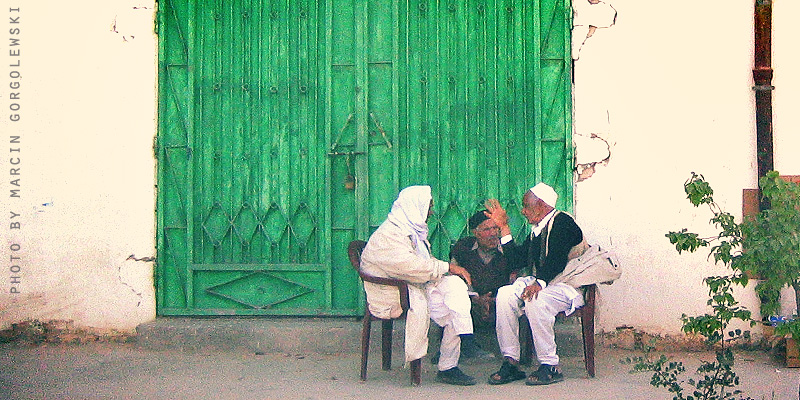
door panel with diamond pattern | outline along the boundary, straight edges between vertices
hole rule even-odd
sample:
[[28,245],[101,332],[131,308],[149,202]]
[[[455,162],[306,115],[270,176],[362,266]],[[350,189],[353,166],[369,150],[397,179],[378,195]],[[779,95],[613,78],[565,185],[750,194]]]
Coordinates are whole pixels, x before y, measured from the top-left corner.
[[[159,315],[359,315],[364,300],[359,280],[347,261],[346,246],[351,239],[366,238],[383,221],[399,189],[415,183],[433,186],[436,213],[429,222],[434,255],[446,259],[450,243],[466,234],[466,219],[489,197],[497,197],[511,210],[517,210],[522,192],[542,179],[560,190],[562,208],[570,209],[572,193],[570,122],[569,0],[462,0],[446,2],[434,0],[281,0],[167,0],[159,2],[160,82],[158,156],[159,162],[157,301]],[[524,221],[512,211],[513,224],[521,231]]]
[[161,89],[159,151],[159,228],[158,309],[161,315],[237,314],[242,315],[301,315],[352,314],[358,307],[334,304],[331,294],[330,246],[324,245],[328,226],[325,164],[325,137],[321,114],[323,44],[319,43],[318,30],[324,18],[314,0],[285,2],[173,0],[159,3]]

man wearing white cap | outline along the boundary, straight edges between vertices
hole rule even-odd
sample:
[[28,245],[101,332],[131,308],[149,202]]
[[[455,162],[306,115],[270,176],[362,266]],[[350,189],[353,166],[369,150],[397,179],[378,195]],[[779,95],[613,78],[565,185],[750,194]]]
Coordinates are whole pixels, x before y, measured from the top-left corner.
[[499,288],[496,298],[496,328],[498,341],[504,360],[500,370],[489,377],[488,384],[501,384],[526,378],[525,373],[519,369],[520,350],[518,318],[524,313],[529,320],[537,358],[540,364],[539,368],[528,376],[526,383],[530,385],[540,385],[558,382],[564,379],[556,352],[554,329],[555,316],[562,311],[568,315],[583,305],[583,296],[574,288],[564,283],[551,283],[552,279],[564,270],[568,260],[585,247],[582,231],[570,215],[556,210],[557,194],[548,184],[540,183],[526,192],[522,200],[523,206],[521,212],[532,227],[531,233],[522,244],[516,244],[511,236],[507,213],[494,198],[487,201],[487,216],[496,222],[501,231],[501,243],[507,258],[515,269],[529,269],[534,275],[519,278],[512,284]]
[[[429,323],[431,319],[444,328],[438,364],[437,381],[457,385],[475,385],[475,379],[463,373],[458,367],[461,343],[474,341],[473,328],[470,312],[471,304],[467,292],[467,283],[471,284],[471,278],[468,272],[460,266],[436,259],[430,253],[427,220],[432,213],[433,203],[430,186],[410,186],[400,192],[387,218],[371,236],[362,254],[361,261],[362,271],[373,276],[400,279],[409,282],[409,309],[407,313],[405,329],[405,360],[409,362],[422,358],[427,354]],[[365,282],[364,287],[372,314],[380,318],[397,318],[402,312],[397,288]]]

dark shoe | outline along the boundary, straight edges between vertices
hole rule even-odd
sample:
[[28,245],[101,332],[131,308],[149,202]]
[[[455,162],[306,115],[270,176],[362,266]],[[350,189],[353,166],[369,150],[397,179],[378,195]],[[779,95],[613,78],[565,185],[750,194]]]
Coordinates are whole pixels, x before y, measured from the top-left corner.
[[525,383],[528,385],[546,385],[562,381],[564,380],[564,376],[559,367],[551,365],[541,364],[537,370],[529,375]]
[[457,367],[454,367],[448,370],[438,372],[436,377],[436,381],[439,382],[455,385],[467,386],[476,384],[476,380],[472,377],[465,374]]
[[434,364],[438,364],[440,357],[440,353],[438,350],[430,359],[430,363],[436,365]]
[[482,349],[477,343],[473,336],[469,336],[467,337],[462,337],[460,348],[460,360],[473,360],[480,361],[491,360],[495,358],[494,354],[493,354]]
[[508,360],[504,360],[500,370],[493,374],[488,378],[488,383],[492,385],[496,385],[503,384],[518,380],[525,379],[526,375],[524,371],[519,370],[518,366],[514,365],[510,362]]

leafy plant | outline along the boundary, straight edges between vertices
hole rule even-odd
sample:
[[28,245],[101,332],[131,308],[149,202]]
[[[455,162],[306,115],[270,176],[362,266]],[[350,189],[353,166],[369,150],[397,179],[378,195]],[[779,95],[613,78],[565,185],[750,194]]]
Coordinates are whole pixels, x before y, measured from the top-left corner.
[[670,232],[666,235],[679,253],[684,251],[693,252],[702,247],[711,246],[709,257],[713,256],[715,263],[723,262],[731,273],[727,275],[706,277],[703,282],[709,287],[709,298],[707,302],[713,312],[698,316],[682,315],[682,330],[686,333],[701,335],[709,346],[715,349],[716,356],[714,361],[703,361],[696,371],[699,379],[691,378],[682,381],[681,375],[687,371],[682,362],[669,360],[664,354],[655,359],[648,356],[635,361],[634,371],[652,371],[651,385],[665,388],[674,395],[675,400],[721,400],[737,398],[742,392],[736,388],[739,384],[739,378],[733,370],[734,354],[726,343],[750,334],[739,329],[727,331],[729,324],[735,319],[752,323],[750,311],[738,303],[732,293],[734,285],[747,285],[748,277],[742,270],[733,267],[743,255],[739,250],[742,240],[742,229],[731,214],[722,211],[713,199],[713,190],[703,177],[694,173],[684,184],[684,189],[690,202],[696,207],[706,203],[713,215],[710,221],[720,231],[715,237],[703,238],[685,229],[675,232]]
[[784,336],[788,334],[795,338],[795,339],[800,338],[800,320],[795,319],[795,320],[781,324],[777,325],[775,328],[775,333],[780,336]]
[[[715,237],[700,238],[698,234],[688,232],[685,228],[677,232],[669,232],[666,236],[675,247],[679,254],[683,251],[693,252],[702,247],[711,246],[709,256],[714,258],[715,263],[721,262],[728,267],[729,275],[706,277],[703,282],[709,287],[709,299],[707,303],[712,309],[713,313],[695,317],[682,316],[683,325],[682,330],[687,333],[696,333],[704,336],[709,345],[720,344],[724,350],[724,331],[731,321],[735,319],[751,322],[751,312],[737,302],[732,293],[734,285],[746,286],[748,282],[748,276],[744,272],[742,260],[743,255],[740,249],[743,239],[742,225],[736,223],[732,214],[722,211],[713,198],[713,190],[703,177],[693,172],[691,176],[684,184],[684,189],[690,202],[696,207],[706,203],[713,215],[709,222],[720,230]],[[731,337],[743,334],[738,330],[732,332]]]
[[710,222],[720,230],[716,236],[705,238],[684,229],[666,234],[679,253],[683,251],[693,252],[700,248],[712,245],[710,253],[714,260],[726,264],[736,275],[737,282],[745,286],[747,273],[754,274],[762,280],[756,287],[761,303],[761,316],[780,314],[780,292],[783,287],[792,287],[795,293],[796,309],[800,311],[800,185],[783,180],[777,171],[771,171],[759,180],[762,195],[770,207],[737,224],[731,213],[723,212],[713,199],[713,190],[701,175],[695,173],[683,184],[688,199],[696,207],[706,203],[713,214]]
[[[770,205],[768,209],[760,211],[757,215],[742,222],[741,227],[742,246],[745,250],[732,266],[743,271],[751,271],[764,280],[755,287],[761,301],[761,312],[763,316],[780,314],[780,290],[787,286],[794,288],[796,309],[800,311],[800,187],[797,183],[788,182],[780,178],[778,172],[772,171],[758,181],[764,197]],[[800,340],[800,335],[794,337]]]

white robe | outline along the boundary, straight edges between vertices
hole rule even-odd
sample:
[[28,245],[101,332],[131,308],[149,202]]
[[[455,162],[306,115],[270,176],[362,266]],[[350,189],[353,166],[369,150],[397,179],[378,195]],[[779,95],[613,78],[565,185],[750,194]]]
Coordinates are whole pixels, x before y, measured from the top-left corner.
[[[406,317],[405,352],[405,360],[409,362],[423,357],[427,354],[429,321],[432,317],[437,324],[446,327],[442,343],[439,369],[444,370],[457,366],[460,342],[458,334],[472,333],[472,323],[469,311],[471,305],[468,297],[466,284],[458,277],[446,274],[449,269],[449,263],[432,257],[428,258],[420,255],[412,238],[400,227],[387,220],[371,236],[362,254],[361,261],[361,270],[372,276],[394,278],[409,282],[409,298],[410,308]],[[372,314],[380,318],[396,318],[402,313],[398,290],[394,287],[365,282],[364,286]]]

